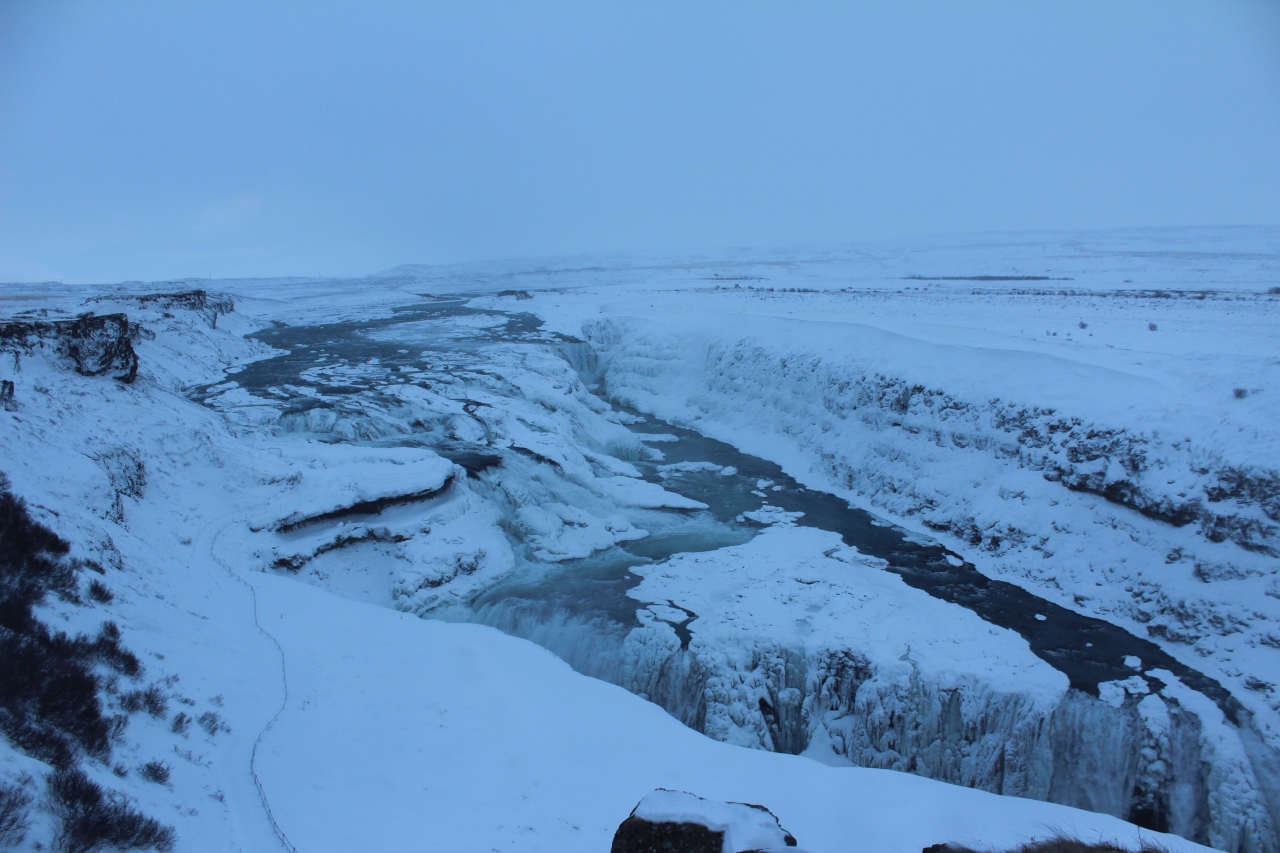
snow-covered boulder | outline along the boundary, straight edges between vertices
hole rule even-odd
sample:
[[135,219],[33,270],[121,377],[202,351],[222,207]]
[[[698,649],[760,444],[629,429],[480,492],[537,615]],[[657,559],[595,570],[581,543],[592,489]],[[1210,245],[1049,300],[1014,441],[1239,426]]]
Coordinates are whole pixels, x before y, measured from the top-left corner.
[[611,853],[760,853],[784,849],[797,853],[797,841],[767,808],[759,805],[708,800],[686,792],[658,789],[643,798],[618,829],[612,842]]

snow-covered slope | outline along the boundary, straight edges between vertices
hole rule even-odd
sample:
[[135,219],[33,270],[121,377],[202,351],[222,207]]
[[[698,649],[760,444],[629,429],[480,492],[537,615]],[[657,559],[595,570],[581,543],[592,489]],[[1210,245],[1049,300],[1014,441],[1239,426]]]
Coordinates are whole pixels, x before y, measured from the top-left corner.
[[[712,741],[682,726],[656,707],[618,688],[578,675],[547,652],[484,627],[432,622],[348,602],[284,579],[255,577],[264,624],[280,639],[288,666],[290,702],[262,745],[259,766],[274,812],[298,850],[378,849],[582,851],[606,850],[615,829],[642,797],[658,786],[693,791],[713,799],[766,803],[808,851],[916,851],[942,837],[1002,845],[1055,828],[1089,837],[1138,838],[1135,829],[1116,820],[1019,798],[1004,798],[886,771],[827,767],[801,757],[746,750]],[[1179,839],[1173,849],[1196,849]]]

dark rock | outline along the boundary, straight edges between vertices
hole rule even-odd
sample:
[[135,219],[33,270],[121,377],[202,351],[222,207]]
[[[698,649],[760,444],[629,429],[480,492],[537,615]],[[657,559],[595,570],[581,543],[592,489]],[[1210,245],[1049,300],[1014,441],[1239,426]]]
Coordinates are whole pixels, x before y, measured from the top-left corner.
[[653,822],[632,816],[627,818],[618,828],[612,843],[611,853],[722,853],[724,832],[711,830],[697,823],[685,822]]
[[752,853],[796,847],[796,839],[782,828],[774,815],[766,808],[758,805],[707,800],[685,792],[658,789],[643,799],[619,827],[612,842],[611,853],[743,853]]
[[113,507],[108,512],[107,517],[118,523],[123,523],[125,519],[123,497],[141,499],[146,482],[146,471],[144,462],[133,452],[123,446],[91,455],[100,465],[107,476],[115,495]]
[[109,375],[128,384],[137,377],[138,357],[132,346],[132,333],[128,318],[123,313],[97,316],[86,315],[70,320],[40,321],[13,321],[0,324],[0,350],[30,352],[41,346],[52,346],[60,356],[70,360],[79,374],[87,376]]
[[184,291],[146,294],[126,297],[110,296],[97,297],[94,301],[131,302],[143,307],[167,311],[176,309],[191,311],[202,315],[212,328],[216,328],[217,316],[234,312],[234,301],[228,296],[220,294],[209,294],[200,288]]
[[421,502],[437,496],[454,483],[454,476],[450,474],[439,487],[422,491],[358,502],[326,512],[308,516],[292,517],[276,522],[275,531],[283,533],[288,533],[309,525],[337,521],[353,515],[375,515],[389,507]]
[[216,328],[217,316],[234,312],[234,301],[228,296],[219,294],[211,295],[200,289],[171,293],[150,294],[136,297],[140,305],[170,310],[175,308],[192,311],[200,314],[208,320],[211,328]]

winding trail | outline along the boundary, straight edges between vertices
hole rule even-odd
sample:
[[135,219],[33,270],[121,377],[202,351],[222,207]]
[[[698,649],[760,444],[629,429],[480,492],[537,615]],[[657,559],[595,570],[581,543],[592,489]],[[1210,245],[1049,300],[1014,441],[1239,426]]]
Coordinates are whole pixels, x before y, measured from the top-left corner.
[[[249,513],[239,511],[210,522],[198,536],[195,549],[198,553],[205,552],[234,579],[248,589],[252,602],[254,624],[258,631],[271,642],[279,655],[280,671],[281,700],[279,706],[266,724],[255,737],[250,755],[249,768],[251,777],[272,832],[279,843],[288,853],[298,853],[297,848],[289,839],[273,813],[268,796],[256,769],[259,748],[265,736],[275,724],[287,706],[289,696],[286,663],[283,649],[277,639],[264,628],[259,617],[259,607],[257,591],[253,584],[238,573],[218,552],[219,540],[233,525],[244,522]],[[256,844],[246,844],[242,849],[254,851],[262,849]]]

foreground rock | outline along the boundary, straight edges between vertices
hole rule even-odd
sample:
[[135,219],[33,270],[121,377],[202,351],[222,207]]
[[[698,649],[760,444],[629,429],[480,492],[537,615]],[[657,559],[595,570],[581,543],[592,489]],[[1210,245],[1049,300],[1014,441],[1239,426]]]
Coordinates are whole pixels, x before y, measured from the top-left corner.
[[629,817],[618,828],[611,847],[612,853],[764,853],[771,850],[796,849],[796,839],[783,829],[774,815],[763,806],[740,803],[726,803],[704,799],[689,793],[658,789],[640,801]]

